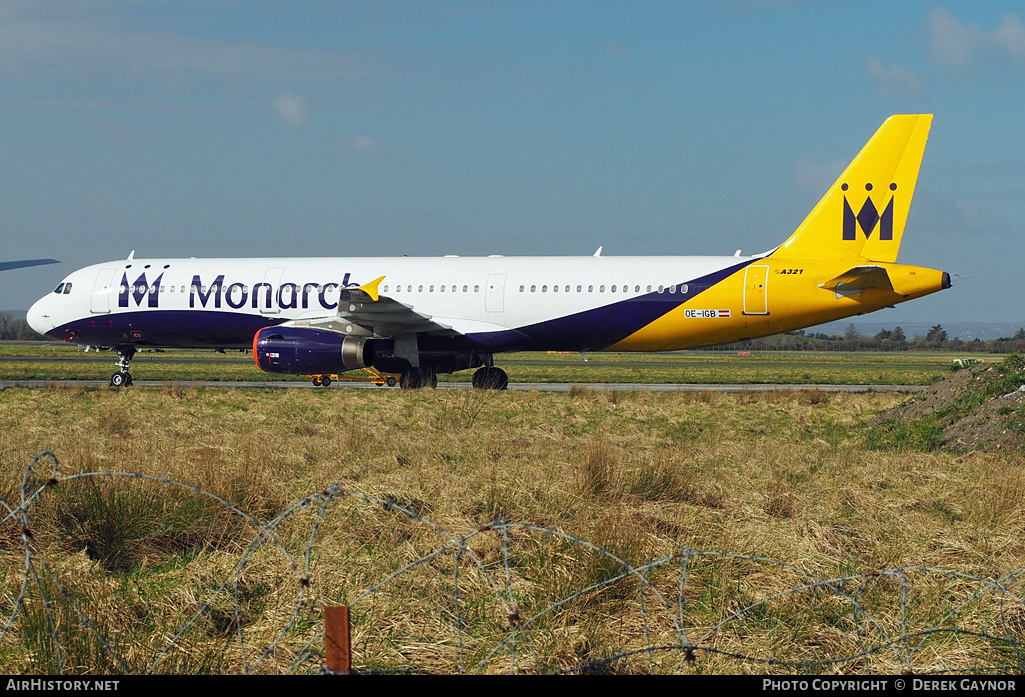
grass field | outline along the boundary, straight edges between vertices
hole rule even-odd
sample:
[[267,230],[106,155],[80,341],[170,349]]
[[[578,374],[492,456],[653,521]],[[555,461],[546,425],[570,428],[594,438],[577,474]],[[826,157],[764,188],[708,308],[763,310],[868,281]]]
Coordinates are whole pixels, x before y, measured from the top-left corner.
[[[512,382],[613,383],[652,383],[865,384],[928,385],[944,377],[951,364],[952,354],[888,353],[863,353],[757,352],[745,357],[733,352],[684,352],[664,354],[590,353],[585,366],[579,354],[518,353],[496,356],[496,363],[507,371]],[[137,380],[226,381],[279,380],[306,380],[305,376],[284,376],[260,372],[247,353],[171,350],[164,352],[138,352],[131,368]],[[79,346],[0,344],[0,380],[35,379],[58,379],[107,380],[111,375],[116,358],[112,352],[86,353]],[[441,381],[469,382],[471,370],[438,377]],[[1,360],[13,357],[48,359],[33,361]],[[981,356],[986,360],[1003,360],[995,356]]]
[[[0,644],[0,670],[7,673],[86,672],[241,672],[276,672],[314,669],[300,657],[315,638],[322,604],[352,602],[357,666],[448,673],[462,670],[544,672],[584,666],[616,672],[795,672],[767,661],[797,661],[805,673],[1021,671],[1025,621],[1020,582],[1004,576],[1025,564],[1025,468],[1020,454],[870,449],[864,436],[874,415],[902,400],[898,395],[768,392],[763,394],[425,391],[274,391],[169,387],[118,391],[74,386],[7,390],[0,395],[0,459],[9,506],[19,502],[23,468],[36,452],[51,450],[62,460],[62,476],[29,508],[33,555],[28,597]],[[4,617],[10,616],[26,575],[18,525],[9,522],[0,530],[5,572]],[[591,544],[634,566],[687,549],[744,556],[686,557],[616,582],[621,565]],[[104,476],[72,480],[74,473],[140,471],[233,501],[235,510],[164,483]],[[624,652],[679,643],[679,624],[701,649],[690,662],[677,653],[643,653],[611,664],[594,662]],[[274,543],[249,554],[256,533],[243,515],[266,523],[311,494],[310,501],[274,527]],[[993,604],[975,599],[994,578],[1018,593]],[[437,529],[468,539],[459,555],[431,556],[447,540]],[[487,533],[496,519],[560,532],[537,536],[525,528]],[[511,658],[508,637],[528,616],[532,621]],[[425,559],[369,595],[364,592],[417,559]],[[847,580],[800,591],[809,577]],[[957,626],[966,633],[908,633]],[[654,591],[668,599],[669,611],[659,612]],[[329,491],[348,496],[324,504]]]

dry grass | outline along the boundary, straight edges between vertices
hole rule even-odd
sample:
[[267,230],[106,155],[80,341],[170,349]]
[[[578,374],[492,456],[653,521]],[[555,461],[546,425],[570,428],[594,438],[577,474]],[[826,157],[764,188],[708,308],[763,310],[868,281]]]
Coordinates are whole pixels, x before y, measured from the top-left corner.
[[[321,603],[352,602],[391,573],[447,544],[436,528],[395,512],[397,505],[455,534],[471,534],[467,546],[482,566],[449,554],[430,559],[353,605],[358,664],[446,672],[458,670],[461,644],[466,668],[476,667],[511,629],[575,591],[619,577],[624,561],[636,566],[685,548],[769,557],[824,579],[908,566],[936,567],[992,579],[1025,564],[1025,476],[1020,455],[877,452],[862,447],[864,424],[901,398],[885,394],[763,393],[532,393],[201,390],[192,388],[109,390],[74,387],[7,391],[0,395],[0,455],[4,491],[17,492],[23,467],[40,450],[56,452],[66,473],[137,471],[196,486],[236,503],[242,513],[266,522],[303,497],[333,484],[389,503],[348,497],[329,505],[312,548],[310,584],[294,633],[307,638],[318,624]],[[299,566],[293,571],[279,550],[266,546],[208,609],[203,607],[256,536],[244,517],[164,484],[101,480],[61,482],[31,512],[38,553],[85,607],[93,608],[131,670],[145,668],[185,618],[199,612],[182,645],[158,665],[157,671],[240,671],[239,628],[253,659],[292,619],[316,505],[305,507],[278,528],[279,540]],[[703,646],[754,656],[809,660],[861,650],[850,605],[817,590],[791,594],[760,606],[760,600],[808,581],[788,568],[741,559],[694,558],[684,590],[685,622],[692,640],[715,628]],[[530,650],[519,636],[518,669],[567,670],[626,650],[679,641],[671,614],[654,612],[654,596],[639,597],[637,577],[627,577],[542,614],[530,624]],[[0,665],[7,672],[56,670],[44,612],[36,613],[0,645]],[[913,610],[926,627],[950,600],[974,592],[945,579],[923,582]],[[60,621],[82,646],[69,672],[123,670],[68,614]],[[498,535],[470,532],[496,519],[558,530],[604,549],[604,554],[566,538],[519,530],[505,550]],[[0,529],[8,602],[18,593],[24,556],[12,529]],[[631,672],[674,669],[680,656],[642,656],[589,669]],[[709,654],[687,669],[712,672],[766,671],[767,665]],[[652,569],[649,581],[674,606],[680,591],[680,562]],[[914,668],[933,671],[960,658],[982,667],[996,659],[937,643],[934,662]],[[892,621],[894,585],[884,577],[863,600]],[[289,669],[300,648],[286,641],[258,669],[269,673]],[[900,670],[886,653],[822,670]],[[515,592],[500,601],[481,568],[504,584],[507,555]],[[509,665],[508,652],[499,651],[483,670],[500,672]],[[95,540],[121,539],[122,548],[104,555]],[[757,607],[717,629],[716,624],[751,604]]]

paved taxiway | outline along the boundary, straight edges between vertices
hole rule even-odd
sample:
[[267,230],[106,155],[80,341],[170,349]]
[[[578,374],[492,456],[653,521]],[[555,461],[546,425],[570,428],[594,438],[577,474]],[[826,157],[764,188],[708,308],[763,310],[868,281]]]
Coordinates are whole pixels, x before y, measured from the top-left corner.
[[[598,391],[655,392],[689,391],[722,392],[813,391],[862,393],[867,392],[887,392],[912,393],[924,390],[925,386],[899,385],[840,385],[818,384],[654,384],[620,383],[509,383],[509,390],[529,391],[567,392],[574,388]],[[346,389],[401,389],[376,386],[369,382],[339,381],[326,388],[322,387],[317,388],[308,381],[159,381],[135,380],[133,387],[160,387],[169,386],[219,388],[265,389],[271,388]],[[37,388],[57,385],[68,386],[107,387],[107,381],[71,380],[0,380],[0,390],[12,388]],[[438,389],[471,389],[470,382],[444,382],[438,384]]]
[[[593,367],[632,367],[655,368],[659,367],[684,368],[699,366],[727,367],[819,368],[829,364],[818,363],[758,362],[741,360],[731,360],[646,361],[552,360],[496,360],[494,365],[501,366]],[[207,364],[238,364],[253,365],[252,358],[190,357],[163,357],[150,354],[136,355],[132,360],[132,365],[168,363]],[[97,353],[76,356],[0,356],[0,362],[98,362],[111,361],[116,357],[111,353]],[[887,364],[845,362],[836,364],[846,369],[871,369],[932,370],[949,372],[951,366],[943,364]]]

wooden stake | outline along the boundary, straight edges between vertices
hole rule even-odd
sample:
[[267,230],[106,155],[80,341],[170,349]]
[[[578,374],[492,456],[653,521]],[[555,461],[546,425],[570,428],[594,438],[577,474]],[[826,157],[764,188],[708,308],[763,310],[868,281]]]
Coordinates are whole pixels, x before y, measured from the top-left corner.
[[325,606],[324,610],[325,632],[325,653],[326,667],[335,674],[349,675],[351,668],[350,632],[350,621],[349,606]]

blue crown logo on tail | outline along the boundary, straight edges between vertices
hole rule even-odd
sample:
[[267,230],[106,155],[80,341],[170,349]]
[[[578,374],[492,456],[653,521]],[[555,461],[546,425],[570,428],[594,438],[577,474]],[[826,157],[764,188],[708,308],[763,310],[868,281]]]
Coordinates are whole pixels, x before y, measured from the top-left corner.
[[[857,214],[855,214],[845,193],[844,198],[843,227],[843,241],[854,241],[857,237],[857,228],[860,227],[866,239],[870,238],[877,225],[879,226],[879,240],[893,240],[893,222],[894,200],[895,196],[891,196],[889,202],[881,215],[873,202],[871,195],[867,196],[866,200]],[[872,184],[865,184],[866,191],[871,192],[873,188]],[[891,191],[896,191],[897,185],[892,182],[889,186]],[[846,192],[849,187],[845,182],[840,188]]]

